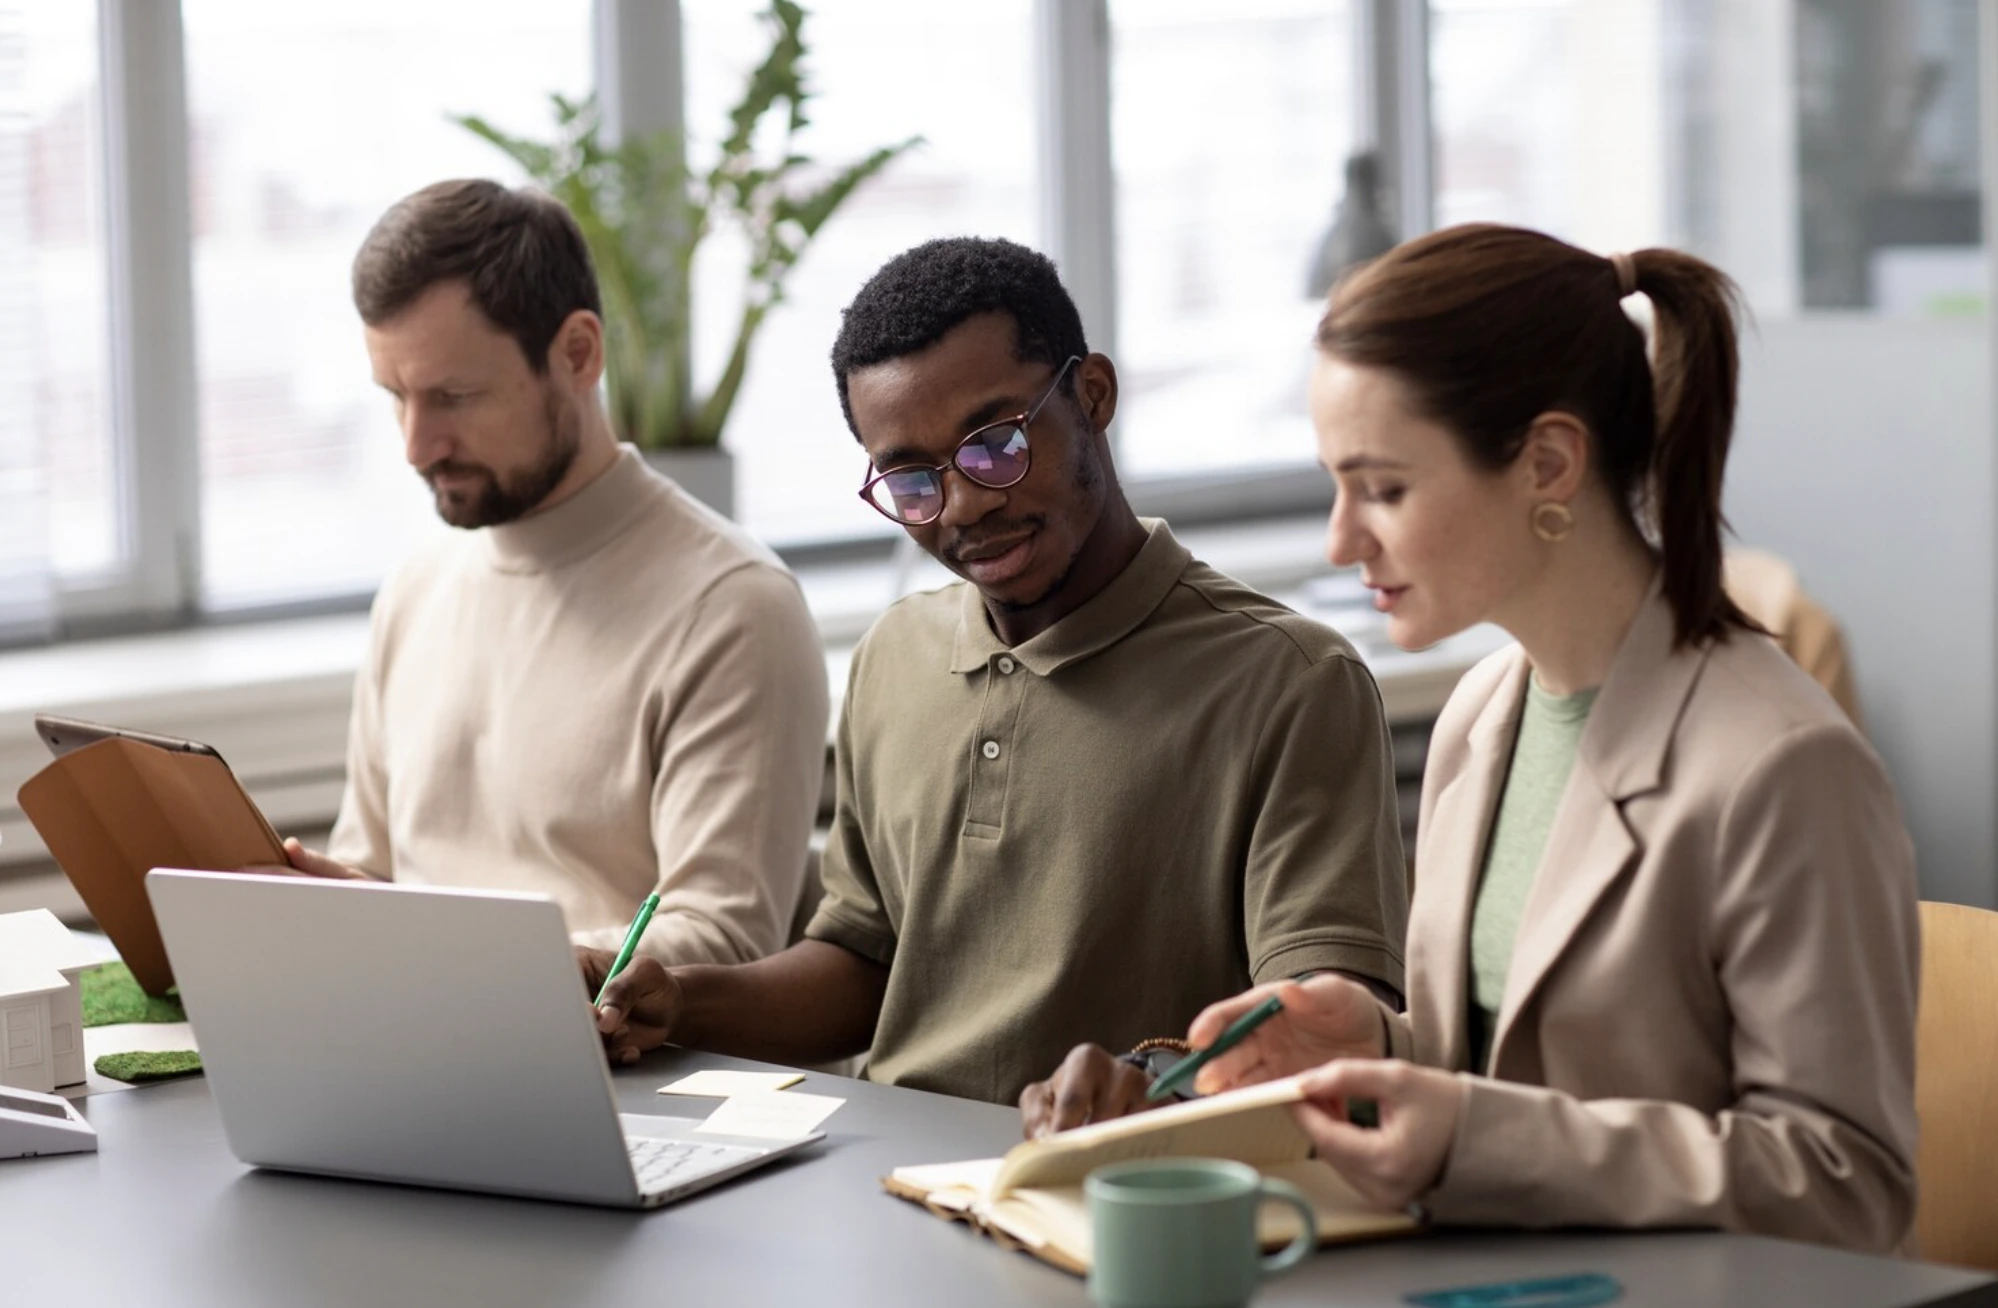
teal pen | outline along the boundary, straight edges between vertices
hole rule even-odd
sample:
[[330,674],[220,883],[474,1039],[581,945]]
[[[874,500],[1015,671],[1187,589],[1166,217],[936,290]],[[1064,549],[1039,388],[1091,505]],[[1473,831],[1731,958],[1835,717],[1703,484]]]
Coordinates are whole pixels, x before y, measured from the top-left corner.
[[1265,1021],[1282,1010],[1283,1004],[1273,995],[1228,1026],[1212,1045],[1189,1056],[1164,1073],[1149,1089],[1145,1097],[1155,1103],[1192,1078],[1207,1062],[1234,1047]]
[[1599,1273],[1582,1273],[1515,1282],[1461,1287],[1455,1289],[1408,1294],[1403,1301],[1422,1308],[1591,1308],[1612,1302],[1623,1295],[1623,1287],[1615,1279]]
[[628,964],[659,902],[659,894],[651,893],[643,901],[629,929],[626,937],[594,1001],[596,1006],[601,1006],[610,983]]

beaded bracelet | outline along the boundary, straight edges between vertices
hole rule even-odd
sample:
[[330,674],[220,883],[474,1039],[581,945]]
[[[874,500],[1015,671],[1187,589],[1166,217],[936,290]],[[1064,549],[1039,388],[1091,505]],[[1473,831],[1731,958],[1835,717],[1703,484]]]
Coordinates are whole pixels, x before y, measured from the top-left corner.
[[[1156,1053],[1171,1053],[1183,1058],[1193,1052],[1189,1043],[1182,1039],[1163,1037],[1141,1041],[1128,1052],[1118,1056],[1118,1060],[1135,1068],[1150,1081],[1162,1074],[1162,1069],[1154,1066],[1151,1056]],[[1182,1100],[1192,1097],[1187,1090],[1173,1091],[1173,1099]]]
[[1186,1040],[1172,1037],[1155,1037],[1138,1042],[1129,1052],[1135,1055],[1141,1055],[1157,1049],[1164,1049],[1184,1055],[1193,1053],[1192,1046]]

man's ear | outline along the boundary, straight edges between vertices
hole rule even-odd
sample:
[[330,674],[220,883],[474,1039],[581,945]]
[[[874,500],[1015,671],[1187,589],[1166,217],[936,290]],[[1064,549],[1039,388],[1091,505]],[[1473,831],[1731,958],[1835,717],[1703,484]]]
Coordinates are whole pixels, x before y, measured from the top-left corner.
[[564,380],[576,393],[586,393],[595,389],[605,369],[604,326],[598,315],[588,309],[579,309],[572,312],[559,327],[550,346],[548,360],[550,372]]
[[1073,369],[1076,400],[1093,434],[1102,435],[1114,419],[1118,397],[1118,381],[1114,364],[1105,355],[1092,353],[1085,356]]
[[1578,417],[1562,411],[1550,411],[1537,417],[1530,426],[1515,465],[1526,482],[1526,488],[1531,498],[1568,503],[1578,494],[1587,476],[1592,448],[1589,429]]

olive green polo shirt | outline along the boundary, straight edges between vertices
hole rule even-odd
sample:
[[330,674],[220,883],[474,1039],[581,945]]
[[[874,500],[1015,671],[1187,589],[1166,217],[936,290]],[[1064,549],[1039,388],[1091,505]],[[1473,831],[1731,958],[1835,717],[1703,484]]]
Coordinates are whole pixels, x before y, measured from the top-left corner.
[[1374,680],[1346,640],[1193,559],[1162,523],[1148,523],[1149,539],[1129,567],[1093,599],[1034,638],[1009,649],[993,633],[978,591],[966,583],[903,599],[875,624],[854,655],[837,746],[837,806],[824,864],[826,898],[806,932],[889,966],[889,982],[868,1061],[871,1080],[1007,1103],[1084,1041],[1122,1050],[1147,1037],[1181,1035],[1202,1007],[1256,983],[1324,968],[1348,969],[1401,990],[1406,894],[1388,735]]

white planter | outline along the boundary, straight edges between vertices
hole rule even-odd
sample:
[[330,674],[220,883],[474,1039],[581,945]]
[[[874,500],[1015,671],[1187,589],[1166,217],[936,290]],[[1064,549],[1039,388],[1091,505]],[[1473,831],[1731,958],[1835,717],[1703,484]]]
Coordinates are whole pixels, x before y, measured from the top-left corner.
[[718,448],[669,449],[644,451],[643,456],[650,467],[677,482],[690,496],[725,516],[733,519],[735,507],[735,461],[731,452]]

